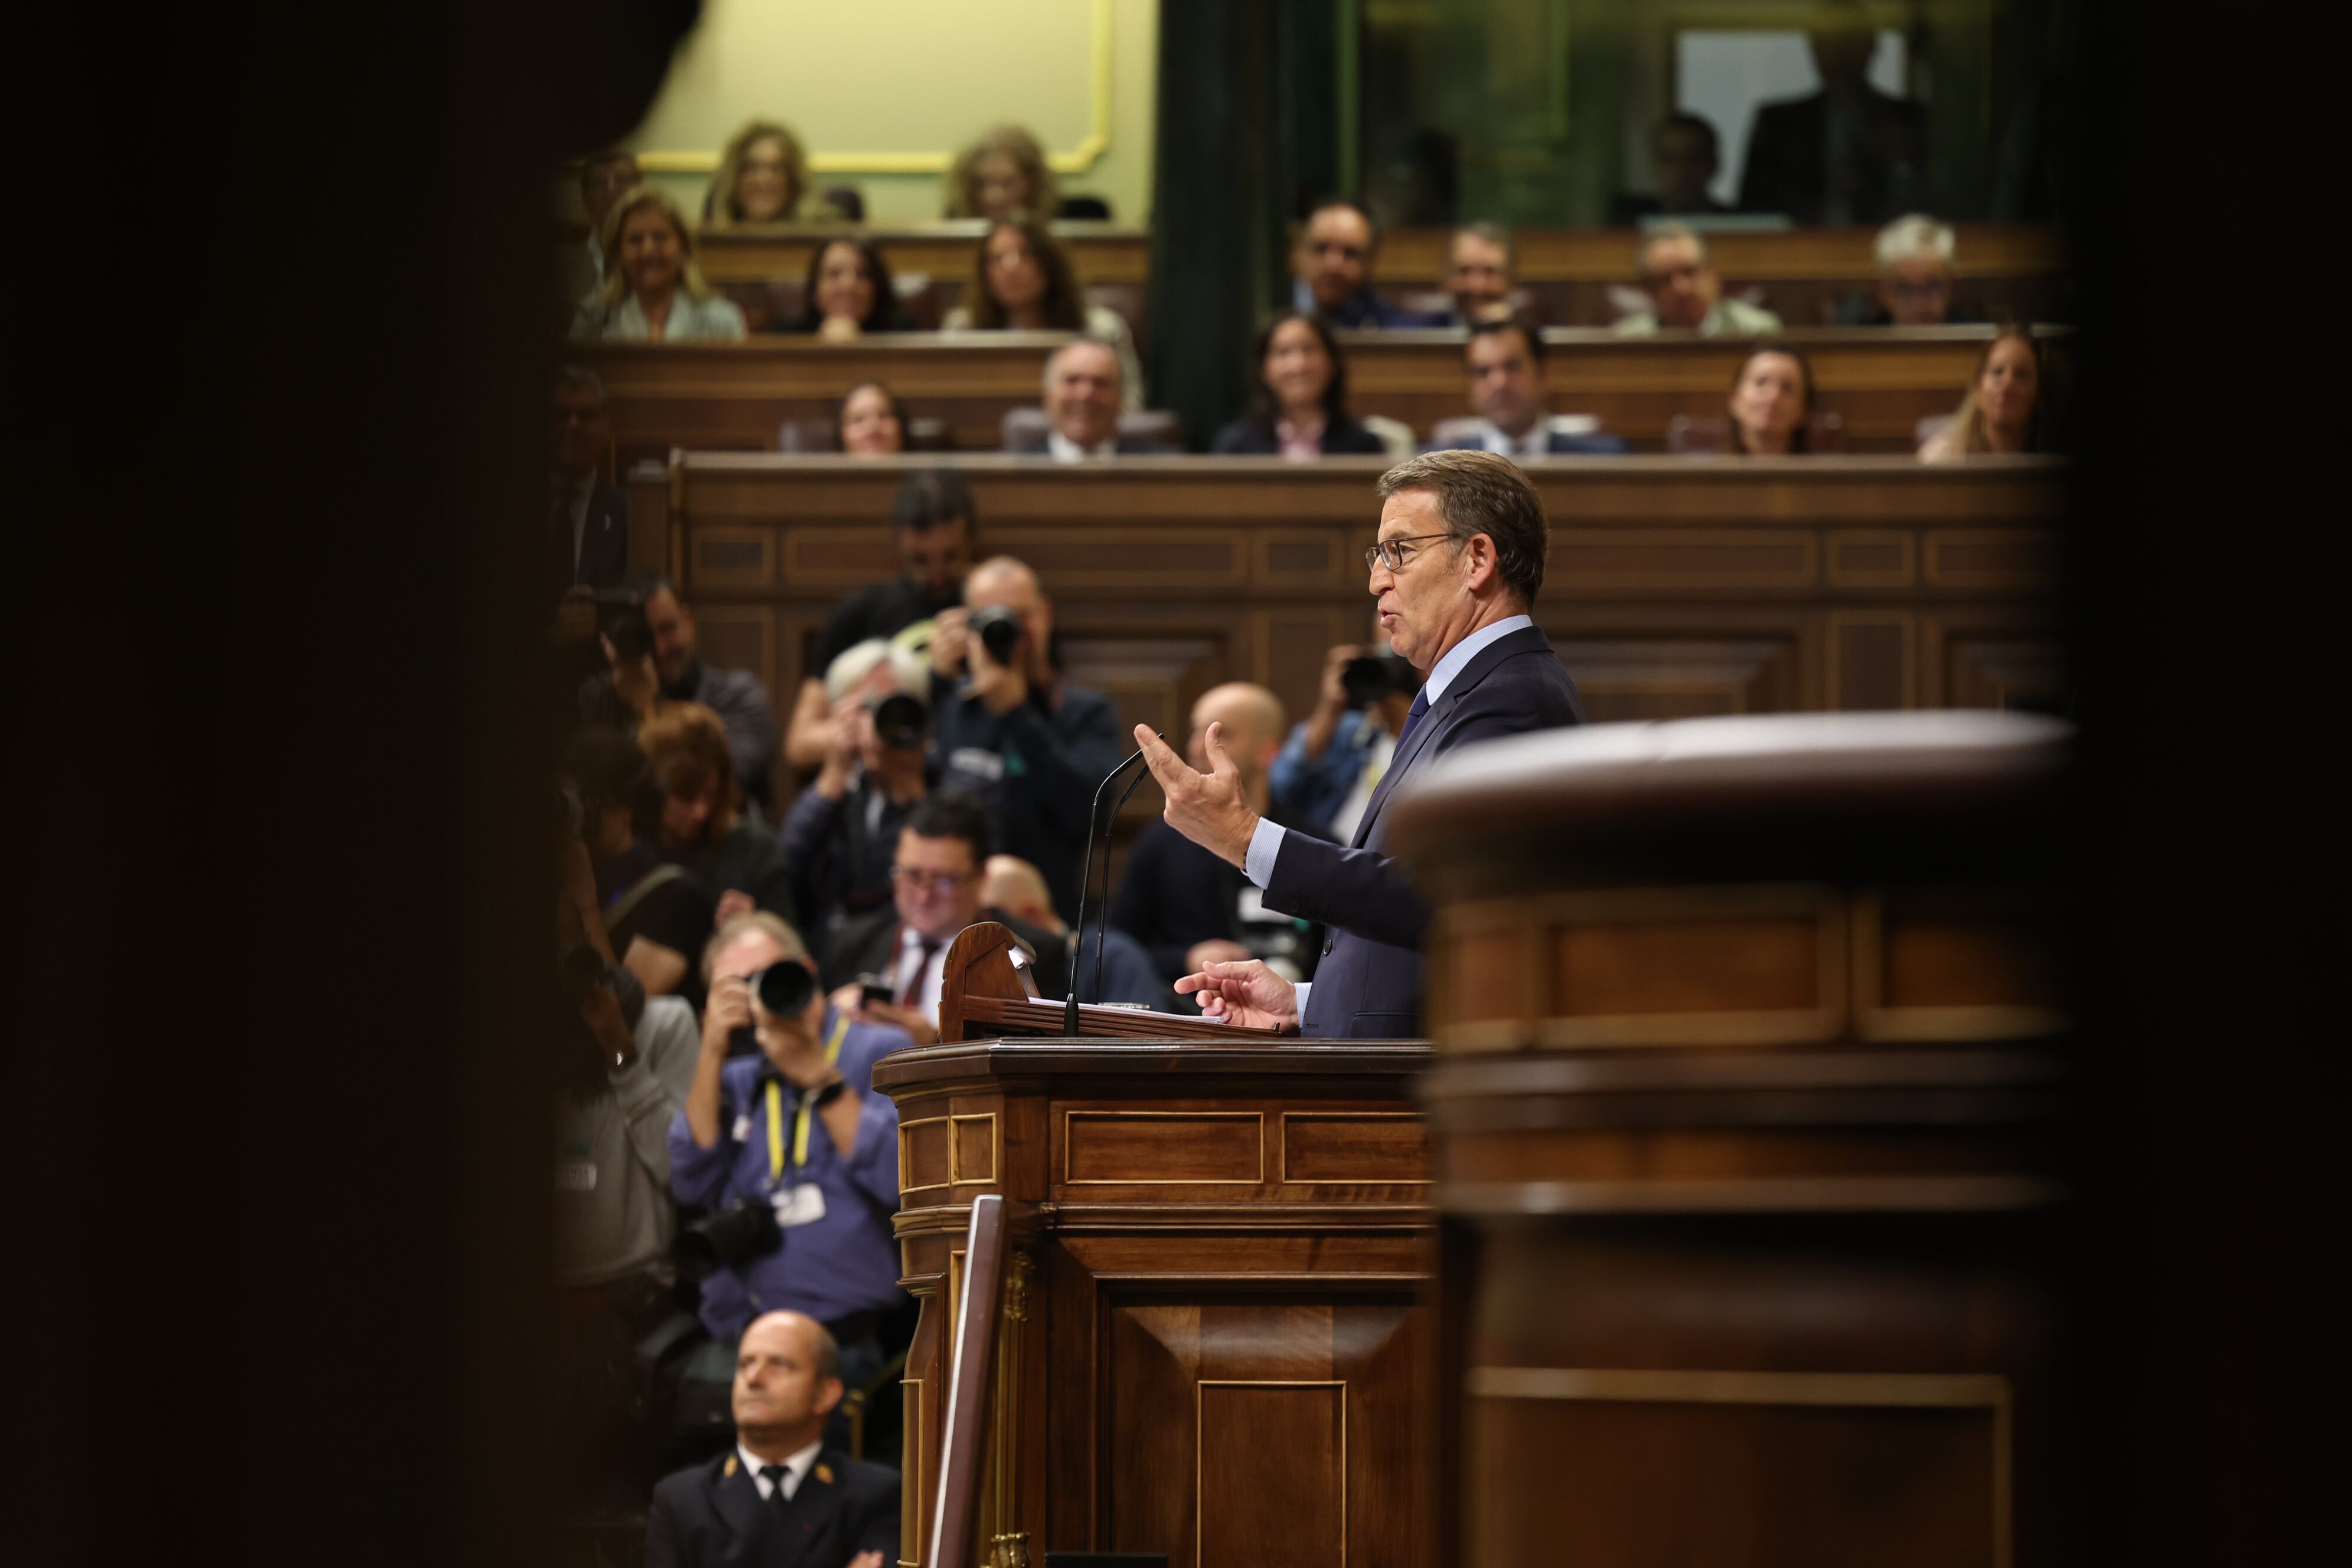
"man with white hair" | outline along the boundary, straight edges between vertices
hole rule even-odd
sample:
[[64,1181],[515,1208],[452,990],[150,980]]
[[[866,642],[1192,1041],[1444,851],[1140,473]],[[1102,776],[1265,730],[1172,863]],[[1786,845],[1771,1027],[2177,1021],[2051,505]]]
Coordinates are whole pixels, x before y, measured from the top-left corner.
[[1057,349],[1045,363],[1042,402],[1048,426],[1046,433],[1013,448],[1020,454],[1049,456],[1060,463],[1123,455],[1173,454],[1177,448],[1142,437],[1118,434],[1118,422],[1123,410],[1122,372],[1116,348],[1102,340],[1083,336]]
[[1932,326],[1963,319],[1953,311],[1956,236],[1951,226],[1926,215],[1913,214],[1896,219],[1879,231],[1874,246],[1877,272],[1874,306],[1860,319],[1864,325]]

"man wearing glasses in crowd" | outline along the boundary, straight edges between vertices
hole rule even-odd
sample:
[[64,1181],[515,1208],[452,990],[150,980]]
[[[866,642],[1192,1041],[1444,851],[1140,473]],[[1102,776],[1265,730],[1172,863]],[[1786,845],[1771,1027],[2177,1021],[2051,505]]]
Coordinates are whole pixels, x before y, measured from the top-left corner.
[[1227,859],[1264,889],[1266,909],[1325,924],[1330,931],[1313,984],[1294,985],[1256,960],[1211,963],[1175,983],[1179,994],[1197,994],[1207,1016],[1319,1037],[1399,1038],[1416,1035],[1422,986],[1420,944],[1431,910],[1385,854],[1385,806],[1402,783],[1436,759],[1472,742],[1582,721],[1577,690],[1529,613],[1542,581],[1549,531],[1538,495],[1510,458],[1479,450],[1424,454],[1388,471],[1377,486],[1383,503],[1375,545],[1367,553],[1370,589],[1391,647],[1426,677],[1398,735],[1393,757],[1345,847],[1277,827],[1253,809],[1216,724],[1204,738],[1211,770],[1199,773],[1142,725],[1135,735],[1166,795],[1165,820],[1183,835]]
[[[916,808],[900,833],[894,863],[892,904],[839,927],[826,941],[823,975],[836,1009],[863,1022],[896,1025],[920,1045],[937,1044],[942,971],[949,946],[962,930],[983,918],[1003,922],[1044,959],[1059,950],[1049,936],[1004,912],[983,905],[983,874],[991,849],[990,822],[984,804],[967,793],[945,790],[929,796]],[[1066,963],[1052,963],[1038,970],[1040,989],[1059,995]],[[867,997],[861,977],[873,977],[887,988],[888,999]]]

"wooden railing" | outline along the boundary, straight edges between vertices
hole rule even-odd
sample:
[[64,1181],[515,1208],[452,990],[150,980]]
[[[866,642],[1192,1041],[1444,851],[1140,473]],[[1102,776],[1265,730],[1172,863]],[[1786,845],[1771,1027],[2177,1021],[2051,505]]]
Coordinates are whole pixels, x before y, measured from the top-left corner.
[[[952,1347],[929,1541],[921,1561],[928,1568],[1012,1568],[1027,1563],[1024,1534],[1008,1528],[1015,1515],[1011,1493],[1017,1434],[1020,1334],[1001,1332],[1003,1323],[1024,1310],[1008,1297],[1008,1285],[1019,1290],[1006,1198],[992,1194],[974,1198],[968,1225],[961,1287],[953,1306]],[[982,1472],[991,1472],[997,1495],[985,1515],[1000,1526],[1000,1532],[982,1551]]]

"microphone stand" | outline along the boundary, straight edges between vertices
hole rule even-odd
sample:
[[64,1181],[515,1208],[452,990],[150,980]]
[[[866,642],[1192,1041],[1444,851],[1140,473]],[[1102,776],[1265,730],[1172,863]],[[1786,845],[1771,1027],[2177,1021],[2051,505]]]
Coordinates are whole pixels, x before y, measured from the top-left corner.
[[1097,837],[1106,839],[1106,862],[1108,867],[1108,831],[1097,829],[1104,791],[1145,755],[1140,747],[1108,773],[1098,785],[1090,807],[1089,828],[1086,856],[1083,863],[1081,894],[1077,924],[1078,940],[1072,962],[1068,993],[1066,1001],[1064,1026],[1066,1037],[1077,1038],[1079,1031],[1078,971],[1083,959],[1087,902],[1092,889],[1091,863]]

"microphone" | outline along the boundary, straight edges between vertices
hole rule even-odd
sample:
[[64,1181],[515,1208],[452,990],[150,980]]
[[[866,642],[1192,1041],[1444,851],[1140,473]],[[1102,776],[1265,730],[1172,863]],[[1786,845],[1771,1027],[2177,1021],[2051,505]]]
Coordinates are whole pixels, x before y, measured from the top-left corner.
[[[1087,902],[1092,891],[1091,864],[1097,837],[1104,839],[1107,868],[1108,825],[1097,829],[1104,791],[1145,755],[1140,747],[1108,773],[1098,785],[1090,808],[1089,830],[1082,873],[1081,897],[1076,930],[1077,938],[1073,952],[1064,1022],[1066,1037],[1078,1037],[1079,1031],[1078,973],[1083,960]],[[1100,945],[1098,942],[1097,988],[1099,996]],[[1104,918],[1102,910],[1097,909],[1097,918]]]

